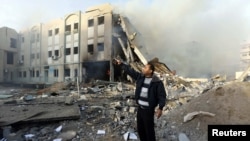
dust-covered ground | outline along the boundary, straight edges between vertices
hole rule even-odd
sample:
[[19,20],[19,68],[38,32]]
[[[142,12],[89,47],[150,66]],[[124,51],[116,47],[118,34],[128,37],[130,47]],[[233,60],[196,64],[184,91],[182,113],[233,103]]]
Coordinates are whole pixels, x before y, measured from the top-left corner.
[[[53,141],[57,139],[72,141],[120,141],[124,140],[123,135],[127,132],[131,132],[138,136],[136,128],[136,106],[133,100],[133,91],[132,89],[125,92],[110,91],[104,91],[96,93],[82,93],[88,99],[75,101],[75,104],[79,105],[80,118],[76,120],[64,120],[40,122],[28,123],[16,123],[1,128],[1,137],[7,137],[8,140],[17,141],[23,141],[28,139],[24,135],[35,135],[28,140],[37,141]],[[179,136],[180,133],[184,133],[190,141],[207,141],[208,125],[215,124],[249,124],[250,111],[247,106],[250,102],[250,82],[232,82],[234,81],[211,87],[205,91],[192,97],[189,97],[184,103],[182,98],[167,102],[165,109],[164,107],[163,116],[159,119],[155,119],[155,129],[158,141],[180,141]],[[49,88],[41,89],[26,89],[6,87],[0,87],[2,93],[7,92],[14,93],[14,95],[11,99],[12,102],[15,99],[20,100],[23,96],[28,94],[41,95],[47,94],[52,99],[67,95],[73,91],[57,84]],[[212,115],[200,114],[195,115],[189,120],[184,123],[184,117],[191,113],[201,111]],[[105,131],[105,134],[96,134],[100,130]],[[59,132],[54,131],[61,126],[62,128]],[[4,104],[7,100],[2,100],[0,104]],[[181,93],[179,90],[174,95]],[[52,96],[50,95],[57,93],[58,95]],[[172,103],[178,103],[174,107]],[[81,93],[85,90],[81,89]],[[40,100],[36,99],[36,103]]]
[[[227,124],[231,125],[238,124],[248,125],[250,118],[250,111],[248,106],[250,102],[250,82],[229,82],[222,86],[216,87],[208,91],[193,99],[184,105],[176,108],[172,110],[160,118],[166,119],[167,123],[165,127],[168,133],[167,136],[167,140],[175,140],[179,133],[185,133],[191,141],[207,141],[207,135],[208,125],[216,124],[221,125]],[[212,116],[199,114],[192,119],[184,123],[184,116],[188,114],[188,113],[203,111],[215,114],[215,116]]]

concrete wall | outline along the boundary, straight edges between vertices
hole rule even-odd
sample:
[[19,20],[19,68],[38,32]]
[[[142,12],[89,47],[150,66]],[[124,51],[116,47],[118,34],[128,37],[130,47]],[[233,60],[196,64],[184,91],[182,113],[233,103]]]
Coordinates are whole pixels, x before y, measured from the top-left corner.
[[[1,55],[0,64],[0,82],[13,82],[17,77],[17,72],[15,68],[16,64],[17,66],[18,47],[20,46],[19,41],[19,36],[17,32],[13,29],[7,27],[3,27],[1,28],[0,29],[0,57]],[[12,62],[11,64],[7,63],[7,57],[9,53],[13,54],[13,57],[11,57]],[[11,47],[11,39],[13,44],[13,40],[15,40],[15,48]]]

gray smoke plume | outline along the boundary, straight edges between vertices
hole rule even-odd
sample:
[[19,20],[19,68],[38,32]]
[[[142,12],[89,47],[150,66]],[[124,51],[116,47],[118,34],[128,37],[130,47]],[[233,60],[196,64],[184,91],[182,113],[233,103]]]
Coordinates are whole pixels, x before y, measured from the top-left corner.
[[165,63],[170,69],[177,71],[177,74],[186,77],[210,77],[216,74],[226,74],[234,77],[234,72],[239,70],[240,53],[241,43],[248,39],[250,34],[250,1],[246,0],[219,0],[156,0],[146,3],[142,0],[138,0],[136,1],[128,1],[125,5],[121,6],[117,5],[116,12],[128,17],[142,35],[147,49],[153,57],[158,57],[160,61]]

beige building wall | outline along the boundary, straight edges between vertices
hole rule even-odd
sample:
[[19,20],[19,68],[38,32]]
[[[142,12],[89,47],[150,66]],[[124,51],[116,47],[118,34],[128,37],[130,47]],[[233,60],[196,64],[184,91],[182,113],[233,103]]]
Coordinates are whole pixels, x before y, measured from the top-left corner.
[[[18,49],[17,62],[16,66],[18,79],[15,81],[22,83],[49,83],[60,82],[70,80],[75,80],[79,77],[79,81],[84,81],[87,75],[87,72],[101,71],[99,70],[87,70],[94,67],[88,67],[93,64],[110,64],[112,48],[112,7],[108,4],[92,7],[83,12],[79,11],[66,15],[60,19],[56,19],[46,23],[34,25],[33,27],[20,31],[20,48]],[[1,56],[1,49],[0,54]]]

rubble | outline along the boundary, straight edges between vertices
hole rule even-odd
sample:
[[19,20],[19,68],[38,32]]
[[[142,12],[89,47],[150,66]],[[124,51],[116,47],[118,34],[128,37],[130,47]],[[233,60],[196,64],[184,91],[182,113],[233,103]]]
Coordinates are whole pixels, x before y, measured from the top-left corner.
[[188,114],[184,116],[184,118],[183,122],[186,122],[192,120],[195,116],[199,115],[203,115],[212,116],[212,117],[216,115],[215,114],[207,112],[201,111],[196,112],[198,111],[190,113],[188,113]]
[[[35,97],[36,92],[42,90],[32,90],[27,93],[27,90],[21,91],[13,97],[1,100],[1,110],[0,123],[5,135],[1,138],[25,140],[24,135],[34,135],[31,139],[42,140],[63,140],[71,138],[71,140],[79,141],[82,140],[125,140],[124,136],[130,133],[130,140],[139,140],[131,137],[138,136],[136,129],[136,110],[137,106],[134,100],[134,86],[130,84],[122,83],[123,90],[116,89],[119,83],[110,83],[98,81],[93,85],[81,85],[80,93],[80,97],[73,97],[74,93],[77,93],[77,88],[54,91],[57,95],[55,96],[49,95],[50,91],[41,95],[37,94]],[[222,99],[242,101],[247,100],[247,98],[241,98],[246,90],[248,94],[248,82],[243,82],[239,83],[233,82],[224,82],[223,85],[215,86],[212,81],[206,81],[200,82],[194,81],[190,81],[186,83],[177,83],[180,81],[171,81],[171,84],[167,82],[165,87],[168,91],[168,100],[167,104],[164,108],[163,116],[159,119],[155,119],[155,124],[157,139],[162,140],[184,140],[185,138],[191,140],[203,140],[203,135],[206,130],[207,121],[215,121],[210,123],[226,123],[225,117],[230,117],[228,123],[239,123],[236,115],[242,115],[243,123],[248,121],[246,116],[239,114],[245,109],[235,102],[223,103],[228,105],[224,111],[229,110],[227,114],[222,111],[218,111],[219,107],[223,107]],[[85,90],[96,86],[101,86],[101,92],[93,93]],[[27,101],[21,98],[28,95],[32,95],[33,100]],[[70,118],[71,114],[67,112],[75,111],[76,118]],[[200,114],[205,114],[213,117],[207,118],[204,116],[196,116]],[[8,110],[13,116],[6,115]],[[242,109],[238,112],[233,109]],[[225,121],[219,120],[222,116]],[[114,89],[109,89],[111,84]],[[22,129],[18,126],[27,127]],[[59,115],[61,114],[66,115],[65,117]],[[238,96],[238,92],[243,93]],[[46,118],[41,118],[47,114]],[[214,110],[210,108],[215,107]],[[233,106],[229,106],[233,103]],[[85,99],[80,98],[85,97]],[[42,122],[45,124],[40,124]],[[29,123],[29,125],[24,124]]]

